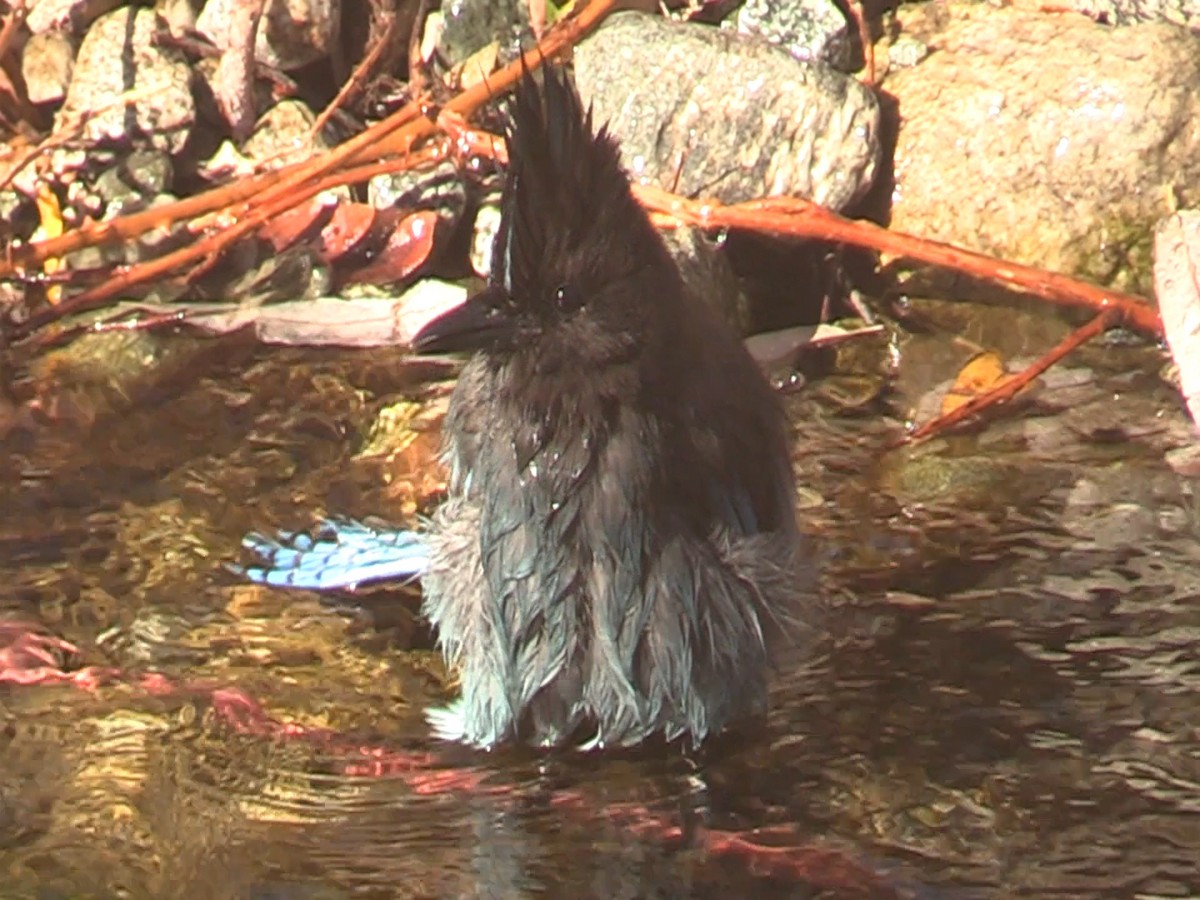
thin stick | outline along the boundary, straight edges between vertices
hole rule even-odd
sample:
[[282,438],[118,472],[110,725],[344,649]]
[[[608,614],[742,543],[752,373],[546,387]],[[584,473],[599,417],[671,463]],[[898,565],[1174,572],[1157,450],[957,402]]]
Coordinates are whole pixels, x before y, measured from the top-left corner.
[[634,191],[647,208],[705,228],[729,227],[790,236],[828,240],[934,264],[1024,292],[1062,306],[1088,309],[1098,313],[1113,309],[1118,316],[1118,322],[1156,338],[1162,335],[1162,323],[1156,309],[1140,297],[1102,287],[1056,273],[997,258],[941,242],[892,231],[866,221],[846,219],[811,202],[792,198],[777,198],[725,206],[716,201],[699,201],[683,198],[643,184]]
[[313,141],[319,136],[334,114],[359,93],[370,75],[372,69],[385,49],[389,46],[394,38],[399,18],[394,10],[388,14],[387,25],[379,38],[356,67],[354,71],[335,97],[319,115],[310,131],[309,140]]
[[[92,223],[54,239],[10,248],[9,258],[0,262],[0,279],[19,277],[24,270],[38,268],[45,259],[64,255],[86,247],[132,239],[150,230],[227,208],[235,219],[297,189],[307,181],[317,179],[340,166],[378,161],[382,156],[408,154],[415,143],[437,132],[437,124],[424,116],[418,103],[411,102],[371,128],[323,154],[263,175],[241,180],[209,192],[106,222]],[[590,31],[610,12],[616,0],[593,0],[574,15],[554,25],[542,42],[490,78],[458,94],[444,108],[465,117],[517,82],[524,68],[534,69],[545,60],[556,57]]]
[[947,414],[936,417],[896,443],[914,443],[946,430],[978,415],[987,409],[1001,406],[1017,395],[1020,391],[1048,369],[1087,341],[1101,334],[1119,320],[1119,312],[1115,309],[1107,309],[1084,326],[1074,331],[1047,353],[1021,372],[1005,380],[996,387],[971,399]]

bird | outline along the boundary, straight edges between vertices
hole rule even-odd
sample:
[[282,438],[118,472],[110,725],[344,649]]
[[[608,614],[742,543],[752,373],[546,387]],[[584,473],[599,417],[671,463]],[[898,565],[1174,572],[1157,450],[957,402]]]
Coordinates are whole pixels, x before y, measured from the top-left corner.
[[423,608],[448,664],[460,673],[461,698],[427,715],[436,736],[488,750],[510,742],[537,747],[623,748],[657,738],[694,748],[735,723],[765,714],[774,655],[815,606],[815,567],[796,519],[796,491],[786,424],[779,400],[734,331],[701,299],[688,292],[662,238],[634,197],[615,138],[585,108],[564,67],[546,64],[540,80],[527,69],[517,87],[505,133],[509,159],[487,285],[461,305],[430,321],[413,339],[417,353],[471,353],[453,390],[443,428],[443,458],[448,470],[447,497],[418,530],[390,529],[343,519],[327,521],[316,534],[248,535],[244,543],[260,562],[243,570],[254,582],[322,590],[382,579],[420,578]]

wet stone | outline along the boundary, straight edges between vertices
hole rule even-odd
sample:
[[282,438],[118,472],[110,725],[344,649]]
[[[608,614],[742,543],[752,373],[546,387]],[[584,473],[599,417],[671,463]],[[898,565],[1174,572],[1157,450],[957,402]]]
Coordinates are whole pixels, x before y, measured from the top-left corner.
[[937,452],[944,449],[936,443],[909,453],[895,454],[888,459],[883,486],[904,503],[952,502],[970,508],[987,508],[998,496],[1013,497],[1013,483],[1019,482],[1021,491],[1035,497],[1040,491],[1038,473],[1023,471],[1006,459],[989,456],[973,456],[953,457]]
[[299,244],[261,259],[246,258],[243,262],[242,273],[232,282],[225,286],[223,294],[247,305],[276,301],[317,298],[328,293],[332,284],[332,274],[328,265],[321,261],[311,245]]
[[108,412],[127,411],[176,378],[183,377],[200,356],[214,349],[210,343],[194,339],[162,337],[140,329],[86,334],[60,349],[53,350],[30,363],[30,373],[44,393],[50,394],[65,390],[77,392],[98,415]]

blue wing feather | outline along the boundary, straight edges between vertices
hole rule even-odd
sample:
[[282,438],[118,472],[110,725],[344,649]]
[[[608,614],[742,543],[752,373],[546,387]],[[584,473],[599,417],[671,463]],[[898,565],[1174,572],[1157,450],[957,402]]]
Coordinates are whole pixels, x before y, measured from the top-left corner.
[[410,580],[421,576],[429,564],[428,542],[424,536],[411,530],[376,528],[349,519],[331,519],[324,521],[316,532],[283,532],[276,537],[255,533],[248,534],[242,541],[242,546],[261,561],[258,565],[230,567],[252,581],[273,586],[318,590],[352,588],[363,583],[384,580]]

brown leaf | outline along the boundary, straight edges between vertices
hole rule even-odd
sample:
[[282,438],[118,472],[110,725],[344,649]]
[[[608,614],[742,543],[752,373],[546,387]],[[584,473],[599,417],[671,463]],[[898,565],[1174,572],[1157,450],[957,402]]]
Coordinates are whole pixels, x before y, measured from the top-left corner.
[[315,197],[275,216],[260,229],[260,236],[271,243],[276,253],[281,252],[294,244],[302,238],[324,227],[333,215],[335,207],[319,197]]
[[342,202],[335,207],[328,223],[322,228],[319,241],[316,249],[326,262],[332,263],[358,248],[371,232],[376,223],[379,213],[373,206],[364,203]]
[[438,217],[432,210],[420,210],[401,219],[392,232],[385,246],[374,258],[372,262],[349,275],[346,281],[376,285],[396,283],[407,279],[428,260],[434,246],[434,239]]

